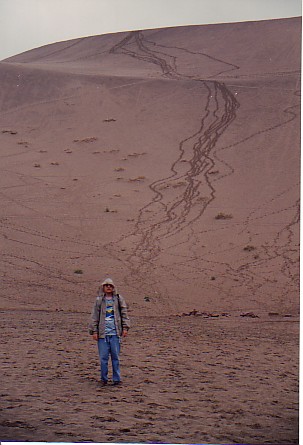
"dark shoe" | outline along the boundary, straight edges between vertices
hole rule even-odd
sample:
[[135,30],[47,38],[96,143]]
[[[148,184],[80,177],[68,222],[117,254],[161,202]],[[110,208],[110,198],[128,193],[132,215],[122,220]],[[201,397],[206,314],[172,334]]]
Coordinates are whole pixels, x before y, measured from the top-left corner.
[[106,386],[107,385],[107,381],[105,381],[101,380],[100,384],[101,382],[101,386]]
[[113,384],[113,386],[118,386],[122,384],[122,382],[120,381],[114,381]]

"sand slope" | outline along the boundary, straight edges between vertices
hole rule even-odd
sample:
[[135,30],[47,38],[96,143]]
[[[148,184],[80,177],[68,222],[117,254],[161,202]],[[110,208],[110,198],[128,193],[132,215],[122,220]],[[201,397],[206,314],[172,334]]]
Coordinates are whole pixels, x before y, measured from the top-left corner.
[[[1,142],[3,218],[5,290],[4,295],[9,301],[22,293],[22,300],[35,305],[87,307],[87,297],[101,277],[109,273],[122,285],[133,309],[157,311],[183,309],[253,309],[283,307],[287,311],[297,311],[298,282],[299,117],[300,25],[298,18],[268,22],[177,28],[93,37],[47,46],[10,59],[1,64]],[[188,282],[186,303],[181,290],[184,281]],[[262,42],[249,45],[256,35],[262,35]],[[152,305],[144,305],[144,295],[150,296]],[[83,275],[75,276],[76,269],[83,269]]]
[[[300,18],[258,22],[173,28],[104,35],[53,44],[18,55],[0,63],[1,249],[1,275],[0,306],[7,323],[5,331],[8,349],[6,354],[5,417],[3,438],[43,440],[43,431],[47,440],[121,440],[194,442],[297,443],[297,356],[299,293],[300,72]],[[97,364],[85,374],[97,351],[86,336],[86,327],[97,286],[106,275],[113,277],[127,301],[134,326],[124,359],[125,377],[128,383],[114,404],[109,390],[100,412],[82,410],[87,396],[94,405],[100,394],[96,388]],[[61,419],[63,429],[46,424],[48,404],[56,404],[50,420],[62,415],[60,405],[67,400],[80,406],[77,419],[68,415]],[[67,377],[57,351],[66,348],[64,328],[73,317],[76,325],[69,334],[78,340],[64,359],[69,370]],[[113,434],[114,423],[104,430],[93,430],[105,416],[120,415],[125,412],[118,437]],[[34,381],[38,386],[33,410],[40,410],[32,426],[27,394]],[[53,386],[65,385],[73,378],[73,389],[64,400],[56,398]],[[27,363],[44,363],[39,375],[32,368],[20,369],[15,354]],[[40,322],[43,338],[47,337],[50,356],[46,356],[39,338]],[[265,408],[263,377],[271,373]],[[28,342],[27,355],[38,346],[34,359],[21,353],[23,342]],[[225,378],[221,381],[211,378],[211,366]],[[236,374],[237,388],[227,388],[233,378],[225,368]],[[218,340],[220,360],[213,349],[212,334]],[[51,399],[47,403],[43,380],[47,378]],[[187,331],[195,340],[180,348]],[[152,357],[145,368],[143,355],[150,347]],[[10,325],[20,343],[10,343]],[[28,382],[15,389],[15,378]],[[185,317],[194,309],[203,315]],[[169,349],[170,372],[165,357]],[[260,318],[241,317],[245,312]],[[171,414],[167,423],[161,413]],[[141,405],[130,405],[138,397]],[[180,414],[188,420],[180,424]],[[200,335],[204,329],[211,338]],[[249,349],[241,348],[247,339]],[[9,406],[16,413],[10,417]]]

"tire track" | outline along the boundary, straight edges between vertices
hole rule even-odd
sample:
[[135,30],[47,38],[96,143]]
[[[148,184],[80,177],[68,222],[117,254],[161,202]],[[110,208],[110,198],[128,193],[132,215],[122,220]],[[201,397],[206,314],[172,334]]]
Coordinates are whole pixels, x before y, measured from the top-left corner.
[[[244,240],[242,245],[233,246],[228,249],[228,244],[224,244],[225,250],[219,245],[214,250],[206,251],[203,258],[198,256],[199,244],[199,235],[208,236],[220,230],[224,231],[224,227],[196,233],[197,238],[196,245],[192,245],[190,249],[190,269],[205,274],[205,278],[220,275],[220,280],[211,282],[211,287],[221,295],[233,295],[235,300],[235,295],[248,294],[252,303],[251,310],[256,309],[255,304],[261,304],[263,311],[267,304],[267,296],[282,310],[289,310],[298,293],[299,285],[299,241],[298,237],[299,227],[300,205],[299,200],[290,205],[282,205],[288,202],[287,195],[293,193],[293,188],[299,186],[296,185],[280,193],[253,210],[241,224],[234,225],[234,230],[237,238]],[[270,225],[275,231],[273,237],[262,239],[262,226]],[[289,221],[286,225],[282,222],[272,223],[273,219],[282,215]],[[211,258],[216,251],[220,251],[221,262]],[[234,262],[229,262],[229,250],[234,251],[230,254]],[[182,262],[179,266],[186,267],[188,263]],[[273,211],[268,210],[273,205]],[[188,267],[188,277],[191,271]],[[243,249],[245,245],[250,249]],[[274,309],[269,306],[268,310]]]
[[[205,106],[201,110],[200,124],[196,132],[186,137],[179,143],[178,152],[178,158],[172,163],[170,175],[154,182],[149,186],[154,196],[150,202],[140,209],[133,232],[121,238],[117,243],[134,238],[133,249],[130,255],[126,258],[125,263],[131,272],[131,276],[135,276],[145,288],[148,283],[154,290],[157,281],[151,276],[151,272],[157,259],[161,252],[163,241],[183,232],[201,217],[209,205],[215,198],[216,193],[210,173],[215,165],[213,152],[218,140],[235,119],[239,104],[233,95],[223,83],[185,75],[180,73],[177,54],[188,52],[205,58],[205,54],[194,53],[182,48],[165,47],[145,39],[142,32],[135,32],[128,35],[109,51],[113,54],[123,54],[136,59],[140,61],[153,64],[161,70],[161,75],[167,79],[176,81],[190,79],[196,81],[201,91],[201,103],[206,102]],[[220,72],[235,70],[237,66],[212,58],[227,68],[220,67]],[[112,243],[107,249],[112,252]],[[175,54],[171,55],[172,50]]]
[[[167,289],[159,290],[153,271],[157,271],[157,262],[160,255],[170,250],[174,251],[176,235],[181,237],[179,243],[184,244],[185,248],[191,245],[190,254],[185,255],[183,259],[171,253],[174,267],[164,263],[161,268],[178,282],[180,278],[175,270],[175,266],[189,268],[197,272],[210,275],[216,270],[220,272],[224,285],[215,281],[211,283],[218,293],[226,295],[234,289],[236,295],[242,291],[250,293],[252,302],[268,283],[275,285],[276,279],[270,275],[262,277],[262,270],[269,267],[272,261],[281,261],[281,273],[287,281],[283,288],[280,299],[286,298],[290,281],[297,287],[298,276],[294,271],[298,261],[293,256],[294,231],[299,220],[298,203],[289,207],[288,211],[294,211],[294,215],[286,226],[280,229],[270,245],[261,247],[262,254],[254,259],[243,251],[240,255],[238,264],[226,263],[226,256],[220,261],[213,261],[211,257],[202,259],[196,247],[201,243],[192,227],[199,220],[216,197],[216,183],[225,177],[234,174],[234,168],[221,158],[220,153],[240,145],[252,138],[286,126],[298,117],[297,105],[285,107],[283,111],[286,120],[275,123],[229,145],[218,148],[218,140],[235,119],[239,104],[235,97],[225,84],[209,77],[203,78],[196,76],[181,74],[182,65],[177,58],[187,52],[192,55],[197,54],[182,48],[164,47],[144,38],[141,32],[130,34],[111,49],[111,53],[125,55],[146,63],[153,64],[161,70],[162,77],[174,81],[189,80],[197,82],[201,96],[201,102],[206,99],[206,103],[201,109],[200,125],[195,133],[184,138],[178,145],[178,156],[171,166],[171,173],[167,176],[149,185],[154,197],[139,211],[134,230],[109,246],[108,251],[112,255],[115,244],[132,241],[131,253],[123,259],[117,255],[131,273],[125,279],[126,284],[135,277],[143,291],[147,288],[157,289],[158,303],[170,305]],[[251,218],[258,209],[254,210],[244,225],[244,231],[252,245],[254,240],[250,232]],[[225,71],[236,71],[239,67],[226,63],[216,75],[222,74],[225,79],[233,77],[223,75]],[[243,224],[233,224],[239,235],[243,230]],[[226,171],[218,175],[211,175],[219,166]],[[286,72],[272,73],[281,78],[290,74]],[[251,77],[267,77],[270,73],[257,75]],[[219,63],[225,63],[222,60],[211,58]],[[299,96],[299,91],[295,90],[294,96]],[[199,234],[207,232],[199,230]],[[229,251],[225,247],[225,255]],[[208,56],[201,53],[201,57]],[[267,212],[262,217],[266,218]]]
[[[166,178],[157,181],[149,186],[155,195],[152,201],[140,210],[135,232],[144,231],[146,239],[151,239],[151,243],[145,243],[140,246],[143,250],[151,251],[153,235],[156,231],[161,239],[173,236],[187,227],[201,217],[206,208],[215,198],[215,190],[210,179],[209,172],[214,168],[214,161],[211,156],[212,150],[215,146],[219,137],[234,119],[237,103],[227,96],[223,115],[219,115],[220,110],[219,99],[223,100],[226,90],[215,81],[214,85],[205,84],[208,95],[207,104],[200,128],[197,133],[182,141],[179,146],[180,156],[173,164],[171,168],[172,174]],[[152,212],[160,220],[145,229],[146,219],[146,212]],[[178,190],[176,198],[172,200],[161,192],[163,188],[174,188]],[[161,203],[162,212],[157,212],[157,203]],[[187,165],[187,171],[183,173],[184,161]],[[213,104],[210,98],[214,98]]]

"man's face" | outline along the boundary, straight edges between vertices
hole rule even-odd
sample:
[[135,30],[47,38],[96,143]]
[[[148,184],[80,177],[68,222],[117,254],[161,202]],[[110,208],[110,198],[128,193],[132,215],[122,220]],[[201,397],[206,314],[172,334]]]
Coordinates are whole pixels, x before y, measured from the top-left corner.
[[103,287],[104,291],[107,295],[111,295],[113,292],[114,287],[110,284],[105,284]]

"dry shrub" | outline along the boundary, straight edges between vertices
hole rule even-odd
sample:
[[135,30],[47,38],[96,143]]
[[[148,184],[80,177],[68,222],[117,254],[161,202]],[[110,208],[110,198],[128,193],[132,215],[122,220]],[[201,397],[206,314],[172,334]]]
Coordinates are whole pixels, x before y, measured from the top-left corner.
[[72,142],[89,143],[94,142],[99,138],[95,137],[85,137],[87,138],[80,139],[76,139]]
[[221,212],[215,216],[215,219],[218,220],[223,220],[232,219],[233,217],[234,216],[230,214],[226,214],[222,212]]
[[145,176],[139,176],[135,178],[130,178],[129,181],[132,182],[139,182],[144,180],[145,178],[146,180]]

